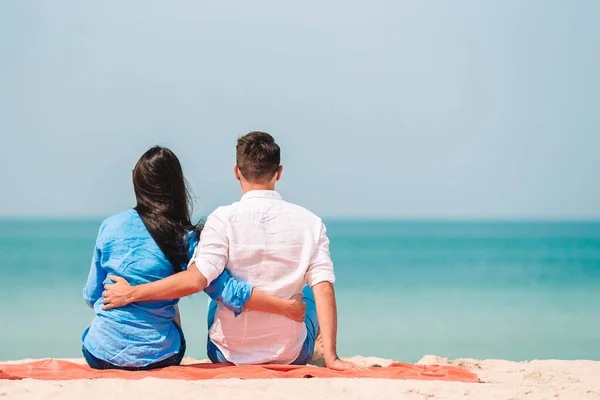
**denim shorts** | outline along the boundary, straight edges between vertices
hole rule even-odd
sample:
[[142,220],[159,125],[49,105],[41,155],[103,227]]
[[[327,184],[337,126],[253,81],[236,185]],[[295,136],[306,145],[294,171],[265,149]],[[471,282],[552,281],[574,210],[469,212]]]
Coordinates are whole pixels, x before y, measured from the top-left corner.
[[[305,323],[307,332],[307,336],[303,344],[303,346],[297,359],[290,364],[293,365],[305,365],[311,360],[314,353],[314,349],[318,330],[318,323],[313,291],[309,286],[305,286],[303,293],[304,297],[302,299],[306,304],[306,310]],[[214,363],[230,363],[214,343],[207,337],[207,354],[209,359]],[[207,318],[207,323],[209,331],[213,324],[218,303],[213,300],[209,306]]]
[[163,360],[140,367],[131,367],[117,366],[103,360],[99,359],[93,355],[82,345],[82,353],[89,366],[94,369],[104,370],[111,369],[116,369],[132,371],[141,371],[180,365],[186,350],[186,343],[182,329],[175,322],[174,324],[179,333],[181,341],[181,345],[179,351],[175,354]]

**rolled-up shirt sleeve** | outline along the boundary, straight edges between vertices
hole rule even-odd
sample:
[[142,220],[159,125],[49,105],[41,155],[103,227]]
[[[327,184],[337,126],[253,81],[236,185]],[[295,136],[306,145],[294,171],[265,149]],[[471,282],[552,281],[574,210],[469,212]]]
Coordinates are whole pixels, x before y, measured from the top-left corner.
[[226,225],[222,218],[218,215],[219,208],[215,212],[208,217],[200,236],[200,239],[190,263],[195,263],[196,268],[203,274],[209,284],[219,276],[223,272],[228,260],[228,250],[229,246],[226,234]]
[[312,257],[307,271],[305,276],[307,284],[311,287],[321,282],[325,282],[335,283],[335,278],[333,264],[330,256],[329,245],[330,242],[327,236],[325,224],[321,223],[320,233],[316,249]]
[[252,286],[248,283],[239,281],[232,277],[226,269],[203,291],[207,294],[214,300],[222,302],[225,307],[233,311],[237,317],[242,311],[244,306],[252,294]]

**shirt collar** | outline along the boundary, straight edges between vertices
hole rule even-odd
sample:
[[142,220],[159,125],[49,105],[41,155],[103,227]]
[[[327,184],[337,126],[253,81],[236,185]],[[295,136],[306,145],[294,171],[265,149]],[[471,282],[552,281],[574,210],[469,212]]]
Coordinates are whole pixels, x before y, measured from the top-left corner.
[[255,198],[264,198],[268,199],[281,200],[282,198],[280,194],[274,190],[251,190],[242,196],[241,200],[243,201],[248,199]]

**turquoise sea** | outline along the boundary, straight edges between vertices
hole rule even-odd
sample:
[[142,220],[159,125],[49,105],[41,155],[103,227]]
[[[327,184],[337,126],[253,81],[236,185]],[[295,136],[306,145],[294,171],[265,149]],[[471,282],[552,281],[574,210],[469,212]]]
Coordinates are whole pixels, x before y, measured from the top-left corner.
[[[413,362],[426,353],[449,357],[500,358],[514,360],[557,358],[600,360],[600,223],[568,222],[416,222],[327,220],[332,255],[338,279],[336,285],[339,313],[339,351],[342,356],[371,355]],[[51,357],[80,357],[80,335],[92,318],[92,311],[86,307],[81,297],[81,290],[87,276],[99,221],[2,220],[0,227],[0,360]],[[202,293],[181,301],[183,325],[188,341],[188,356],[205,358],[207,297]]]

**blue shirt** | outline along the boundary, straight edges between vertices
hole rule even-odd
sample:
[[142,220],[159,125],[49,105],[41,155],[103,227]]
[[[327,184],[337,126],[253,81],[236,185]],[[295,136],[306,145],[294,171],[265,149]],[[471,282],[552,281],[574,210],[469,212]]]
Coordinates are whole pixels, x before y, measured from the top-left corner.
[[[147,230],[137,212],[131,209],[106,219],[100,227],[89,275],[83,290],[84,299],[89,306],[94,308],[96,316],[82,336],[82,343],[91,354],[100,359],[118,366],[140,367],[160,361],[173,355],[180,350],[181,340],[173,321],[176,314],[175,307],[179,300],[138,302],[130,304],[122,308],[103,310],[102,295],[104,284],[111,283],[108,274],[120,276],[128,280],[130,284],[137,285],[156,281],[174,274],[173,267]],[[213,299],[222,301],[226,307],[237,313],[241,311],[251,294],[252,288],[249,284],[237,281],[225,271],[205,290]],[[193,232],[190,236],[188,253],[191,258],[198,239]]]

